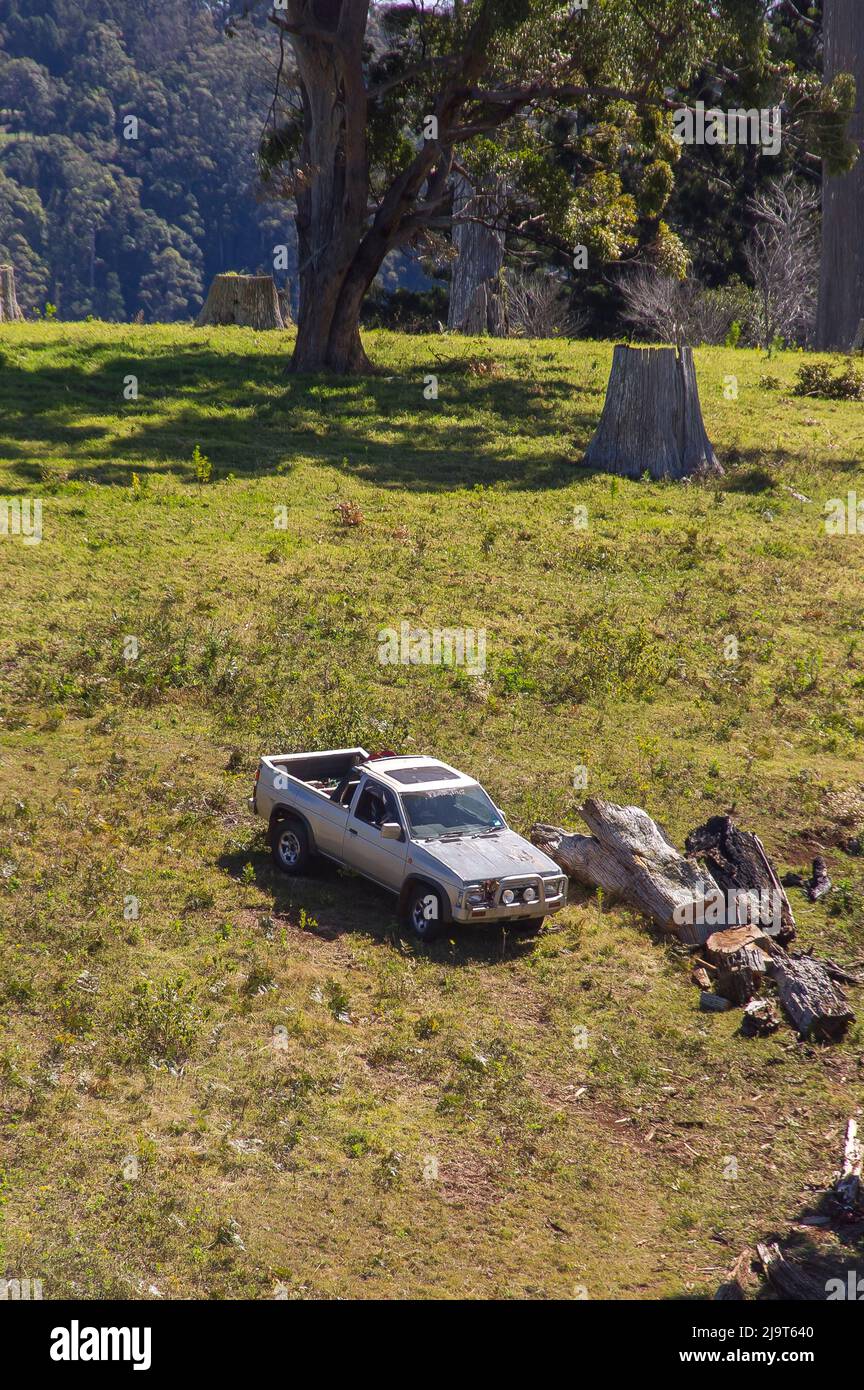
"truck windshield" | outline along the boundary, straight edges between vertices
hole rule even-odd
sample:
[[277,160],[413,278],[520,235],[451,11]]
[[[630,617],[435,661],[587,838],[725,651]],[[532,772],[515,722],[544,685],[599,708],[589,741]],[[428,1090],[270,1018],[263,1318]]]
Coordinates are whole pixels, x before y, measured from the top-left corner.
[[402,793],[401,799],[407,815],[412,837],[419,840],[437,838],[447,835],[469,834],[503,828],[505,823],[488,796],[479,785],[454,790]]

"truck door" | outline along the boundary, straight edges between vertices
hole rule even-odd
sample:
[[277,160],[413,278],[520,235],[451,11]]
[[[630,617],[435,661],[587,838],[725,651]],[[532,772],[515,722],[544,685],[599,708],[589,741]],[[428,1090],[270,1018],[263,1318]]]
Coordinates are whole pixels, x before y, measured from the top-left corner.
[[[407,846],[407,837],[395,797],[391,791],[371,778],[365,777],[358,790],[348,816],[343,847],[343,859],[347,865],[394,891],[399,891],[403,880]],[[398,840],[381,838],[380,825],[386,821],[398,822],[402,828],[402,838]]]

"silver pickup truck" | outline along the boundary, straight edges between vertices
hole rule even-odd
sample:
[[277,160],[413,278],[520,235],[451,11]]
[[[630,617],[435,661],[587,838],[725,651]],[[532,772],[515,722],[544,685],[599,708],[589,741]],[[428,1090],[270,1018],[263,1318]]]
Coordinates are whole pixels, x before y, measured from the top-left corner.
[[352,748],[305,754],[261,757],[249,809],[267,820],[269,842],[275,863],[286,874],[304,874],[316,853],[354,870],[398,896],[400,921],[422,940],[431,940],[453,923],[494,921],[524,932],[537,932],[545,918],[566,903],[567,879],[554,861],[508,827],[503,815],[476,780],[431,757],[370,756],[363,748]]

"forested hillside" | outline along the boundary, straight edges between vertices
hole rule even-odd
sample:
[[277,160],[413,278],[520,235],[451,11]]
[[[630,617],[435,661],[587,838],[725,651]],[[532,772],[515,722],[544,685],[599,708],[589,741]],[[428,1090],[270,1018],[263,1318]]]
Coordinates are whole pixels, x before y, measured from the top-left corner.
[[255,154],[268,105],[276,47],[264,16],[226,29],[229,5],[191,0],[88,0],[86,7],[69,0],[0,0],[0,257],[16,265],[19,299],[26,314],[52,303],[61,317],[125,320],[142,311],[148,320],[186,318],[198,307],[211,277],[220,269],[273,270],[273,244],[293,242],[292,222],[284,206],[257,200]]

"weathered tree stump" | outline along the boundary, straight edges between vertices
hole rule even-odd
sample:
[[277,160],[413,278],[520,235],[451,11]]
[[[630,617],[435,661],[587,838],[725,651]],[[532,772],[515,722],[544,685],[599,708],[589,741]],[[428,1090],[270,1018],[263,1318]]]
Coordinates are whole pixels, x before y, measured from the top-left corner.
[[795,936],[795,923],[788,899],[766,854],[761,841],[754,833],[739,830],[729,816],[715,816],[689,833],[684,843],[688,854],[697,856],[707,864],[713,878],[726,894],[734,908],[730,915],[731,920],[741,924],[758,923],[767,935],[775,937],[782,944],[787,944]]
[[616,345],[602,416],[584,457],[584,466],[638,480],[646,473],[657,481],[695,476],[722,475],[723,471],[704,428],[691,348],[638,348]]
[[23,318],[23,314],[17,302],[14,267],[9,263],[0,265],[0,322],[19,320]]
[[214,278],[204,305],[195,322],[196,327],[233,325],[253,328],[258,330],[283,329],[286,325],[281,311],[279,296],[272,276],[225,273]]
[[740,1007],[746,1004],[761,988],[768,958],[760,943],[767,946],[768,940],[759,929],[752,926],[743,926],[714,933],[708,939],[703,948],[707,958],[716,968],[715,992]]
[[502,276],[505,249],[504,212],[506,197],[501,180],[487,188],[475,190],[465,177],[457,173],[454,184],[452,241],[457,254],[453,264],[448,311],[448,329],[474,335],[507,336],[506,304]]

